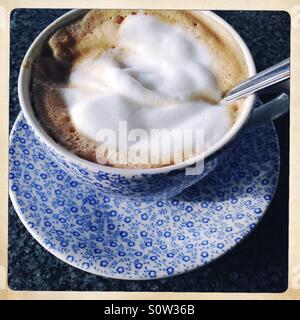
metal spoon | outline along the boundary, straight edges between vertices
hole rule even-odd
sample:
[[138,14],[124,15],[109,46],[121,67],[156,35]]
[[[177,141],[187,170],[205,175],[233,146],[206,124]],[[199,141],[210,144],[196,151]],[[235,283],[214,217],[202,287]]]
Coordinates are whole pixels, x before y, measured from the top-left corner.
[[224,96],[222,102],[229,103],[240,98],[250,95],[260,90],[268,87],[275,84],[287,79],[290,78],[290,57],[273,66],[264,70],[240,83],[234,88],[228,91]]

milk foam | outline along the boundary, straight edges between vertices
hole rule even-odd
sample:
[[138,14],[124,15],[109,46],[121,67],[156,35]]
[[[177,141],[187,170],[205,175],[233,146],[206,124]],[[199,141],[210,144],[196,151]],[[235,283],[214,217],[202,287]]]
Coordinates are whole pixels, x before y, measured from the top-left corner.
[[[105,52],[101,57],[87,60],[80,64],[71,72],[68,87],[63,89],[62,93],[71,116],[72,122],[79,132],[97,143],[97,134],[100,129],[111,129],[118,134],[120,120],[127,121],[128,131],[133,129],[140,128],[145,130],[150,138],[150,129],[203,129],[205,142],[203,151],[209,148],[221,139],[230,129],[232,122],[229,109],[223,106],[206,102],[208,100],[219,100],[221,95],[214,76],[211,71],[212,57],[203,43],[197,39],[193,38],[179,27],[165,24],[150,15],[133,15],[127,17],[120,26],[118,46]],[[143,145],[143,140],[139,140],[139,146]]]

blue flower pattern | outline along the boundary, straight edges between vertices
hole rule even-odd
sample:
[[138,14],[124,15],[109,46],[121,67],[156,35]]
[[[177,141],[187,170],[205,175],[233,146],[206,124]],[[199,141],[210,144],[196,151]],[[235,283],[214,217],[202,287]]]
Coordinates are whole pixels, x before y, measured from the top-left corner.
[[[64,261],[80,269],[103,276],[124,279],[151,279],[170,276],[188,271],[203,265],[222,255],[244,238],[256,225],[263,215],[271,200],[276,187],[279,171],[279,149],[275,130],[271,123],[267,125],[246,131],[239,137],[234,150],[208,177],[168,200],[142,201],[111,196],[90,185],[75,179],[63,170],[52,159],[45,150],[45,146],[38,141],[22,115],[20,115],[11,133],[9,181],[10,179],[10,194],[17,212],[29,232],[50,252]],[[96,173],[95,178],[106,188],[105,181],[110,181],[112,177],[104,173]],[[114,178],[127,188],[127,178],[118,176]],[[74,173],[83,169],[68,165]]]

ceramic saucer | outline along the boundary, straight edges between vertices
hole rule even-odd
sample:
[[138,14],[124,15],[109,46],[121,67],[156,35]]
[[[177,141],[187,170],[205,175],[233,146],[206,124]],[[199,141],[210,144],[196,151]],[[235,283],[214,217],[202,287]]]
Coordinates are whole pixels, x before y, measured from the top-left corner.
[[62,260],[78,268],[101,276],[124,279],[150,279],[170,276],[188,271],[201,266],[221,256],[233,247],[251,231],[262,217],[272,199],[276,186],[279,173],[279,148],[276,133],[272,123],[258,128],[249,130],[240,135],[239,143],[225,163],[219,165],[213,173],[178,196],[169,200],[152,203],[121,201],[98,192],[65,173],[47,155],[37,140],[22,114],[20,114],[11,132],[10,159],[10,196],[17,213],[25,226],[35,239],[50,252]]

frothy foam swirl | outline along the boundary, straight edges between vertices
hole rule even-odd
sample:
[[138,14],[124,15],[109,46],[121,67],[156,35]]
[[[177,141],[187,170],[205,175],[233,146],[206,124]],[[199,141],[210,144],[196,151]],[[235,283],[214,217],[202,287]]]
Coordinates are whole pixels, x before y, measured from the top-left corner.
[[[204,129],[204,143],[203,151],[211,147],[225,135],[232,125],[229,109],[210,102],[219,100],[221,96],[214,75],[210,70],[213,62],[210,54],[205,46],[199,39],[195,39],[179,27],[165,24],[150,15],[133,15],[127,17],[122,23],[119,30],[119,41],[117,47],[109,50],[96,59],[89,59],[78,65],[71,72],[68,87],[61,90],[69,111],[73,124],[81,134],[96,142],[98,131],[104,128],[113,130],[118,136],[119,121],[127,121],[128,131],[136,128],[144,129],[150,138],[151,129],[169,129],[165,134],[173,137],[171,129]],[[138,141],[139,147],[143,146],[143,138]],[[145,141],[145,149],[149,144],[148,137]],[[134,146],[134,141],[128,146]]]

